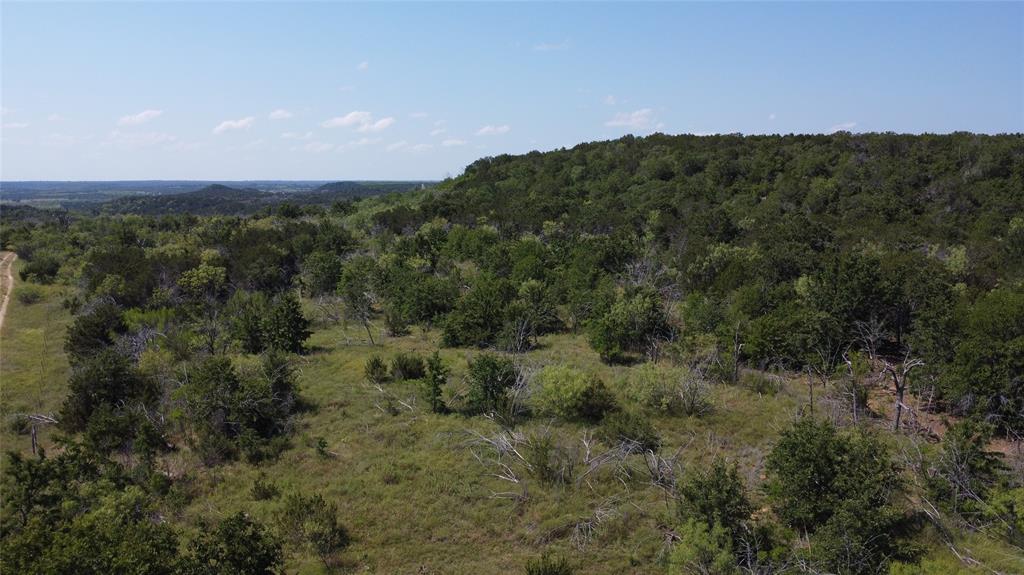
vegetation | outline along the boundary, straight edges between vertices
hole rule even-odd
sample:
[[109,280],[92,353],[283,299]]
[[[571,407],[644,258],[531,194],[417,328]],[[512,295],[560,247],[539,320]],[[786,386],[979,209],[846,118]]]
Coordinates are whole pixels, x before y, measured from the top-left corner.
[[654,572],[705,573],[1022,571],[1024,388],[1024,223],[1024,141],[1020,136],[841,134],[829,136],[631,137],[551,152],[482,159],[430,190],[353,200],[329,208],[284,204],[239,215],[45,214],[29,209],[4,211],[1,241],[19,253],[17,293],[39,293],[39,299],[13,297],[5,323],[0,395],[6,449],[0,533],[3,569],[15,572],[265,573],[276,572]]

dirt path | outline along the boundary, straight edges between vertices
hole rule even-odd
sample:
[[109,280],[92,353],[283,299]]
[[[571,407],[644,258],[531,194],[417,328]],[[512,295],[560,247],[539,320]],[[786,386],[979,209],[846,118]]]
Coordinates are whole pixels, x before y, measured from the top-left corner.
[[2,329],[8,305],[13,289],[14,283],[13,264],[17,256],[14,252],[0,252],[0,283],[2,287],[3,298],[0,304],[0,331]]

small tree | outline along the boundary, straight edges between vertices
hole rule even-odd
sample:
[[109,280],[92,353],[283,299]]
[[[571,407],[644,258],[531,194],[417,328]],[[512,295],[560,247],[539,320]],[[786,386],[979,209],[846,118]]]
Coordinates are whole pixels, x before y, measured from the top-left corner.
[[373,307],[376,299],[373,281],[376,270],[376,265],[373,259],[367,256],[361,256],[349,260],[344,267],[337,285],[337,293],[342,298],[346,316],[351,319],[360,323],[366,331],[371,345],[375,345],[370,324],[373,314]]
[[427,361],[427,374],[428,396],[431,409],[434,413],[447,413],[448,409],[443,400],[442,393],[442,388],[447,384],[447,380],[450,370],[443,362],[438,352],[436,350]]
[[283,562],[281,543],[258,522],[240,512],[225,519],[212,531],[201,531],[199,537],[189,545],[189,553],[183,560],[179,572],[183,575],[211,575],[215,574],[238,575],[252,575],[273,574],[278,572]]
[[292,353],[300,354],[305,351],[305,342],[312,333],[309,328],[310,322],[303,314],[298,299],[294,293],[289,292],[281,295],[272,306],[264,324],[264,335],[268,347]]
[[297,547],[306,547],[315,553],[328,568],[335,554],[349,544],[350,539],[347,531],[338,519],[338,508],[336,503],[328,503],[319,493],[309,497],[297,493],[287,496],[279,523],[282,531],[291,544]]

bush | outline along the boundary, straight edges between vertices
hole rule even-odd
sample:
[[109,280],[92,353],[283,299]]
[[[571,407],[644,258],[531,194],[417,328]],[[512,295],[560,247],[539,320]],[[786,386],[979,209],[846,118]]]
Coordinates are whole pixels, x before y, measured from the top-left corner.
[[745,370],[741,373],[740,380],[740,385],[753,392],[763,395],[773,396],[782,388],[782,379],[777,375],[751,370]]
[[733,537],[737,536],[743,522],[750,518],[753,509],[747,497],[744,484],[739,476],[735,465],[730,466],[719,460],[715,460],[709,467],[687,473],[679,486],[679,515],[685,521],[691,519],[702,521],[710,528],[719,525],[726,529]]
[[433,355],[427,360],[427,368],[428,372],[427,383],[427,391],[430,407],[433,412],[442,414],[448,412],[448,408],[443,399],[442,391],[446,384],[449,372],[449,368],[444,364],[438,352],[436,350]]
[[595,376],[574,368],[562,365],[552,365],[542,369],[537,376],[538,391],[535,397],[537,406],[540,412],[556,416],[566,420],[598,421],[615,406],[614,398],[600,379]]
[[570,449],[558,444],[551,433],[537,433],[530,438],[526,445],[525,458],[530,467],[531,474],[540,481],[552,485],[570,483],[575,476],[575,469],[577,462],[576,454]]
[[573,571],[567,559],[563,557],[554,558],[547,554],[545,554],[538,558],[529,560],[526,565],[525,571],[526,575],[572,575]]
[[251,496],[255,501],[260,501],[273,499],[279,496],[280,491],[276,484],[268,480],[266,474],[261,472],[259,476],[254,481],[250,491]]
[[469,362],[468,375],[469,390],[466,399],[465,408],[468,414],[480,414],[502,410],[507,406],[508,398],[508,392],[516,382],[517,373],[511,359],[501,357],[491,354],[484,354]]
[[657,452],[660,448],[661,440],[653,426],[647,418],[641,414],[631,411],[615,411],[605,417],[598,431],[599,438],[611,445],[618,445],[623,442],[633,443],[638,449]]
[[20,303],[26,305],[31,305],[37,303],[43,299],[45,293],[38,286],[30,285],[20,285],[15,291],[15,296]]
[[300,548],[305,547],[316,553],[326,566],[330,566],[333,555],[348,545],[350,540],[347,530],[339,521],[337,504],[328,502],[319,494],[307,497],[297,493],[287,496],[279,524],[283,533],[293,545]]
[[240,512],[222,521],[213,531],[203,531],[189,547],[189,554],[182,563],[180,570],[181,575],[204,575],[211,573],[234,575],[256,575],[277,573],[283,562],[281,543],[261,524]]
[[707,413],[711,407],[710,398],[710,387],[698,373],[684,368],[666,368],[651,364],[647,364],[634,371],[634,376],[627,382],[626,393],[629,398],[645,408],[673,415],[692,415],[697,416]]
[[374,355],[365,362],[364,372],[366,379],[371,383],[378,385],[385,383],[389,379],[387,366],[381,357]]
[[391,370],[391,377],[396,381],[421,379],[425,377],[426,371],[424,360],[418,355],[414,353],[399,353],[392,359]]
[[708,527],[703,521],[691,520],[676,529],[680,540],[674,547],[669,558],[669,573],[676,575],[702,574],[707,575],[738,575],[740,571],[737,565],[728,531],[718,524]]

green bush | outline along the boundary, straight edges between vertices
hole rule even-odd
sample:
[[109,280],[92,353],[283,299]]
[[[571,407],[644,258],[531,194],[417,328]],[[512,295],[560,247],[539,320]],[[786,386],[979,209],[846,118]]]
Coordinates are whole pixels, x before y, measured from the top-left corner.
[[349,544],[350,540],[348,532],[338,519],[338,507],[336,503],[328,503],[319,493],[308,497],[296,493],[287,496],[284,506],[279,518],[279,524],[283,533],[292,545],[298,548],[307,548],[314,552],[326,566],[330,565],[335,554]]
[[254,481],[249,493],[253,499],[257,501],[269,500],[278,497],[280,491],[276,484],[269,480],[265,473],[261,472],[259,476]]
[[567,559],[563,557],[553,557],[545,553],[541,557],[529,560],[526,565],[525,571],[526,575],[572,575],[574,571],[571,567]]
[[482,354],[470,362],[468,368],[468,379],[469,389],[466,397],[465,408],[468,414],[480,414],[504,410],[509,399],[508,392],[516,382],[517,374],[515,367],[511,359],[491,354]]
[[645,364],[634,371],[632,377],[627,381],[625,392],[628,398],[645,408],[672,415],[702,415],[710,410],[710,387],[696,372],[683,368],[668,368],[653,364]]
[[410,380],[415,380],[424,378],[426,374],[426,369],[424,361],[420,356],[414,353],[398,353],[392,360],[390,375],[395,381]]
[[740,571],[737,565],[728,531],[717,523],[709,528],[704,522],[697,520],[689,520],[677,529],[679,540],[674,547],[669,558],[669,574],[676,575],[700,574],[705,575],[738,575]]
[[388,369],[383,359],[379,356],[373,355],[365,362],[364,372],[366,379],[371,383],[379,385],[387,382],[389,377],[388,373]]
[[44,297],[44,293],[42,289],[37,286],[24,284],[15,289],[15,296],[20,303],[26,305],[31,305],[40,302]]
[[526,445],[524,457],[529,465],[531,475],[540,481],[547,484],[566,484],[574,480],[577,461],[577,456],[575,452],[557,442],[552,434],[544,432],[532,435]]
[[571,367],[562,365],[553,365],[544,367],[537,375],[535,381],[537,388],[535,399],[538,410],[542,413],[556,416],[566,420],[598,421],[615,406],[614,398],[600,379],[593,375]]
[[717,459],[708,467],[688,472],[679,485],[679,516],[685,521],[691,519],[702,521],[710,528],[719,525],[723,527],[734,537],[739,534],[742,523],[749,519],[753,510],[735,465],[726,465],[721,459]]
[[773,396],[782,388],[782,380],[779,376],[759,371],[745,370],[741,373],[740,380],[741,386],[753,392],[763,395]]
[[658,452],[662,441],[650,421],[643,415],[636,412],[623,410],[610,413],[604,419],[598,431],[598,437],[610,445],[618,445],[624,442],[632,443],[641,450]]

